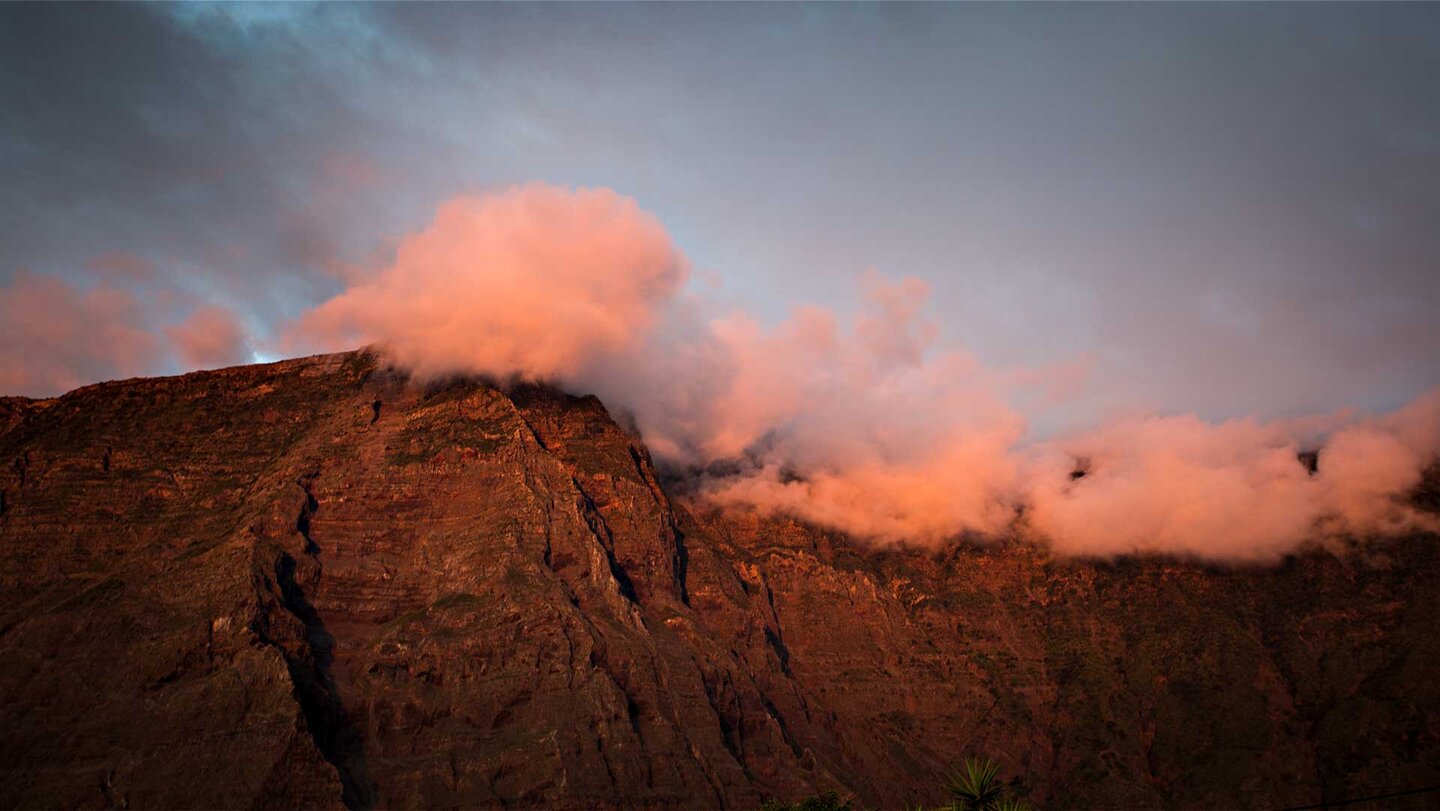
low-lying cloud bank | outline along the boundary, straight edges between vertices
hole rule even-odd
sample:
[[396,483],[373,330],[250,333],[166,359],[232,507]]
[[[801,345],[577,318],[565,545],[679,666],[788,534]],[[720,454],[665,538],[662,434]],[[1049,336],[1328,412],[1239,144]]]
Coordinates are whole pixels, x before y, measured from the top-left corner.
[[[990,370],[959,349],[936,346],[937,331],[924,312],[929,287],[919,279],[888,280],[872,272],[862,280],[864,306],[852,320],[822,308],[802,307],[771,329],[742,313],[716,313],[712,304],[685,289],[689,265],[656,219],[615,192],[530,185],[495,194],[446,202],[428,227],[402,241],[394,262],[302,316],[283,338],[287,348],[340,349],[363,343],[378,344],[396,365],[422,377],[468,374],[547,381],[599,395],[610,407],[631,413],[656,455],[697,472],[704,494],[720,502],[776,510],[880,542],[937,543],[962,533],[1026,533],[1045,538],[1062,554],[1094,557],[1147,551],[1243,562],[1274,561],[1308,540],[1347,534],[1394,534],[1432,525],[1406,502],[1426,467],[1440,454],[1440,388],[1385,417],[1345,414],[1266,422],[1244,419],[1212,424],[1190,416],[1135,416],[1062,438],[1032,441],[1016,401],[1061,396],[1083,376],[1086,359],[1046,369]],[[1318,469],[1310,471],[1297,455],[1323,446]]]

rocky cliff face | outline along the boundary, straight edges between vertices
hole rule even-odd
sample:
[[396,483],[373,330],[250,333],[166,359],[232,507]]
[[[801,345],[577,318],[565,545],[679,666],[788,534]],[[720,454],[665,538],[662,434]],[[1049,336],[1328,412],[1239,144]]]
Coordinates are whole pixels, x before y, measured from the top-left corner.
[[420,388],[357,353],[84,388],[53,401],[0,400],[0,806],[13,807],[746,807],[834,788],[884,808],[938,800],[939,775],[966,753],[994,756],[1041,807],[1218,807],[1303,805],[1440,784],[1440,560],[1434,536],[1296,558],[1277,570],[1230,571],[1171,561],[1063,562],[1025,545],[878,551],[792,521],[731,512],[667,495],[643,445],[597,402],[530,387],[504,393],[475,382]]

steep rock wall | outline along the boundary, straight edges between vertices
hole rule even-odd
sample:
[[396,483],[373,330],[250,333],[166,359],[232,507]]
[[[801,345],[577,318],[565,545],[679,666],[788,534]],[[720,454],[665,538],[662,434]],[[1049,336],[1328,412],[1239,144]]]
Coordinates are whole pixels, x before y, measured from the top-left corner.
[[1288,806],[1440,783],[1436,539],[1429,536],[1298,557],[1277,569],[1233,572],[1173,561],[1065,562],[1018,543],[936,550],[868,549],[832,532],[667,496],[644,445],[595,401],[535,386],[503,391],[472,381],[422,387],[382,369],[369,354],[351,353],[160,379],[100,384],[48,401],[5,400],[0,428],[0,728],[0,805],[112,807],[341,806],[746,807],[834,788],[886,807],[938,800],[939,776],[966,753],[994,756],[1039,805],[1102,807]]

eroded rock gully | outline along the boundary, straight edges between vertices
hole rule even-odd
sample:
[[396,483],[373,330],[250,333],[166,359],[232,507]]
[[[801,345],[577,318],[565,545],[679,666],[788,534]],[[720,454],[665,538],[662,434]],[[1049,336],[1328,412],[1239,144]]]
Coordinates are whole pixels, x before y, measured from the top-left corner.
[[596,401],[529,386],[504,393],[472,381],[423,388],[382,370],[368,354],[351,353],[160,379],[99,384],[47,402],[5,398],[0,426],[0,805],[8,807],[749,807],[836,787],[881,808],[936,801],[939,774],[966,753],[994,756],[1040,807],[1250,807],[1300,805],[1440,782],[1439,569],[1434,536],[1299,557],[1274,570],[1224,571],[1170,561],[1067,564],[1026,546],[870,551],[836,534],[667,495],[643,445]]

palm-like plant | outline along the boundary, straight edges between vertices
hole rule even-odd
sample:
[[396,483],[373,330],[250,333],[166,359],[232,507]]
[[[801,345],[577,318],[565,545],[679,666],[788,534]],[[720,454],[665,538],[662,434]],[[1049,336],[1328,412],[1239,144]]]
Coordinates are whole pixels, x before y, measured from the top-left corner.
[[[933,811],[1031,811],[1031,807],[1012,793],[1012,782],[999,779],[999,765],[987,758],[967,758],[960,768],[950,771],[943,785],[951,801]],[[853,811],[852,799],[842,799],[838,793],[830,791],[793,803],[770,801],[761,806],[761,811]],[[906,811],[926,811],[923,805],[911,806],[905,805]]]
[[1005,783],[999,779],[999,766],[990,759],[967,758],[960,769],[952,771],[946,781],[946,788],[957,808],[963,811],[1002,811],[998,804],[1005,796]]

